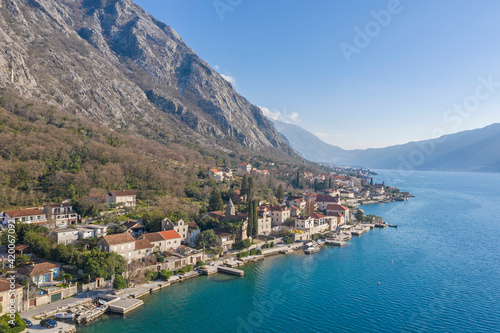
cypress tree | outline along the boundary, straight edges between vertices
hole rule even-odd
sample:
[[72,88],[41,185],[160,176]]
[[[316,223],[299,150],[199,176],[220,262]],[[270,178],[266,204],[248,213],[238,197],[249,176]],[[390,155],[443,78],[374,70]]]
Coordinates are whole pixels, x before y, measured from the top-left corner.
[[221,194],[218,188],[215,188],[212,193],[209,200],[209,207],[208,207],[210,211],[222,211],[224,208],[223,200],[222,199]]

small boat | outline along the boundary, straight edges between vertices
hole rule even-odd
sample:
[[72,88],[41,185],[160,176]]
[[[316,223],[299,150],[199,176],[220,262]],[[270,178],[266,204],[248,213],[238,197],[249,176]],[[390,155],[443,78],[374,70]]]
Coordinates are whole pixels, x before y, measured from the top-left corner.
[[55,314],[55,317],[61,319],[74,319],[75,315],[76,314],[72,313],[62,312],[63,313],[59,313]]
[[316,253],[320,251],[319,247],[309,246],[311,247],[309,247],[304,250],[305,254],[312,254]]
[[389,224],[388,226],[390,227],[397,228],[398,226],[397,225]]
[[107,302],[107,301],[100,299],[98,301],[101,305],[105,305]]

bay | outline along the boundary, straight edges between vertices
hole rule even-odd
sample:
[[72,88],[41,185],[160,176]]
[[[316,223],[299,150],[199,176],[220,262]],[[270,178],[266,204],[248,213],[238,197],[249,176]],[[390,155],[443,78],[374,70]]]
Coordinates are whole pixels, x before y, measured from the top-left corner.
[[201,277],[177,284],[143,298],[146,305],[124,316],[107,315],[88,326],[79,328],[78,332],[365,332],[500,332],[500,219],[498,211],[500,204],[500,174],[489,173],[419,172],[405,178],[396,171],[380,170],[376,179],[417,195],[408,201],[362,206],[366,214],[382,215],[388,223],[397,224],[398,228],[373,229],[359,238],[355,237],[342,248],[324,247],[318,254],[307,256],[298,252],[290,255],[267,258],[263,261],[245,266],[245,277],[241,278],[218,274],[210,277]]

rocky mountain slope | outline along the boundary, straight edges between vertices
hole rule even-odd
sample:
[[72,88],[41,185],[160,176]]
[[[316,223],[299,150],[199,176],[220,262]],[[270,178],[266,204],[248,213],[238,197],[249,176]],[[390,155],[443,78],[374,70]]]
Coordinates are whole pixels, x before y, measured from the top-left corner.
[[293,154],[258,108],[236,93],[233,87],[187,46],[172,28],[154,18],[130,0],[0,0],[0,92],[30,101],[41,101],[64,109],[76,115],[89,118],[113,129],[166,143],[177,142],[214,147],[228,152],[243,147],[256,150],[279,148]]

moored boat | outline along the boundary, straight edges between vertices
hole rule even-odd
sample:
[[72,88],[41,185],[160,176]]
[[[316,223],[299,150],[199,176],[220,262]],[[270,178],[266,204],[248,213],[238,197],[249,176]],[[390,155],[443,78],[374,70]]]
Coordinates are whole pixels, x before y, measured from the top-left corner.
[[55,314],[55,317],[61,319],[72,319],[76,316],[75,315],[74,313],[61,312],[63,313],[59,313]]

